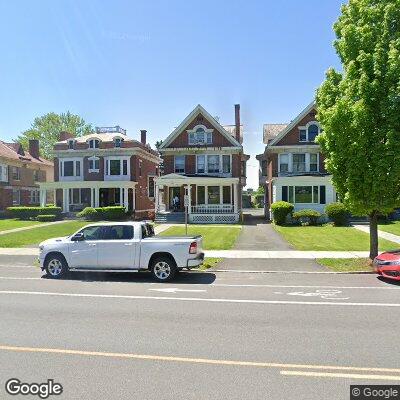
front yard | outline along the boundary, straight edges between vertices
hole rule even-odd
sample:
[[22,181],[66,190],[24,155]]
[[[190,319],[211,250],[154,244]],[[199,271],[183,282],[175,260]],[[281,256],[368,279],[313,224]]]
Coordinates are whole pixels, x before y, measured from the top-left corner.
[[32,226],[37,225],[42,223],[38,221],[27,221],[15,219],[0,219],[0,232],[3,231],[19,228],[24,227]]
[[[188,225],[188,235],[203,235],[203,248],[206,250],[227,250],[233,247],[241,230],[241,226],[236,225],[228,226],[200,226]],[[159,234],[162,236],[185,236],[185,226],[174,226]]]
[[[56,237],[69,236],[90,222],[84,221],[79,221],[75,220],[73,221],[69,221],[59,224],[47,226],[40,226],[27,230],[8,234],[0,235],[0,247],[3,248],[23,247],[36,245],[45,240]],[[28,221],[20,221],[24,223]]]
[[387,223],[383,223],[379,224],[378,229],[392,234],[400,236],[400,221],[392,221],[394,222]]
[[[369,251],[369,235],[354,228],[350,227],[335,227],[328,224],[323,226],[280,226],[274,225],[274,227],[296,250],[313,251]],[[395,243],[379,238],[379,249],[382,251],[395,249],[400,246]]]

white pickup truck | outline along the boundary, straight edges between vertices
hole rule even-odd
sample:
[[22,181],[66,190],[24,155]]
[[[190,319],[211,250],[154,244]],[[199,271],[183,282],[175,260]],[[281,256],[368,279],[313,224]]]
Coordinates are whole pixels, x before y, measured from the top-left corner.
[[46,271],[47,275],[52,278],[62,278],[70,271],[135,272],[149,270],[157,281],[164,282],[172,280],[177,272],[185,268],[189,269],[197,267],[203,263],[204,257],[202,250],[202,236],[162,237],[155,236],[153,225],[146,222],[114,222],[91,224],[86,226],[71,236],[46,240],[39,245],[39,260],[41,268]]

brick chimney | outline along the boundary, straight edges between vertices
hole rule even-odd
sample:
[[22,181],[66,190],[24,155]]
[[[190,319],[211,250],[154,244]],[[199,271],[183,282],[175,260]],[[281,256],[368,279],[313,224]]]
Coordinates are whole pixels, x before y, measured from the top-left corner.
[[147,141],[146,136],[147,130],[140,130],[141,134],[141,143],[144,145],[146,145]]
[[39,159],[39,140],[35,139],[30,139],[29,142],[29,151],[30,155],[34,158]]
[[235,136],[236,140],[240,143],[242,143],[242,141],[240,129],[240,104],[235,104]]
[[74,135],[71,133],[66,131],[62,131],[60,132],[59,141],[63,141],[67,140],[71,138],[74,138]]

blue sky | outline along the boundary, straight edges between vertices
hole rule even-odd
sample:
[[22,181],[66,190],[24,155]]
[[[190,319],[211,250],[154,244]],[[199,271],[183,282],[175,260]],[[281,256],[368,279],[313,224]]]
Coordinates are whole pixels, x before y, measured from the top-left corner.
[[28,127],[34,118],[51,111],[62,112],[69,110],[80,115],[95,126],[119,125],[127,129],[130,136],[139,138],[139,129],[147,129],[149,143],[166,137],[199,102],[213,115],[219,117],[222,124],[234,123],[234,103],[241,103],[245,150],[252,156],[248,165],[248,186],[257,187],[257,164],[254,155],[263,152],[262,123],[290,121],[311,101],[329,66],[339,67],[338,59],[332,46],[334,38],[332,25],[339,15],[342,0],[218,1],[104,1],[40,0],[32,1],[1,2],[0,47],[1,60],[0,65],[0,140],[11,140]]

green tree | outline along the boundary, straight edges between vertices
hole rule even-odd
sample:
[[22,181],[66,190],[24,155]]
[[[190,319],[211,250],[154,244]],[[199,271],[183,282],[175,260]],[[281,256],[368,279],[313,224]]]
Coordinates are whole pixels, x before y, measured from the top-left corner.
[[340,197],[351,212],[355,215],[368,215],[370,222],[370,258],[376,257],[378,250],[377,220],[379,213],[388,213],[399,205],[400,189],[400,0],[349,0],[348,4],[342,6],[342,12],[334,27],[336,38],[334,45],[342,63],[343,72],[328,69],[325,81],[317,92],[318,118],[324,130],[318,139],[326,158],[326,168],[332,175],[333,183]]
[[161,145],[162,145],[163,141],[164,140],[157,140],[155,144],[156,149],[158,150]]
[[31,126],[31,128],[23,132],[17,139],[27,150],[29,139],[38,139],[40,143],[40,149],[41,155],[45,158],[50,159],[54,145],[59,139],[59,135],[61,131],[67,131],[78,137],[93,132],[92,126],[84,121],[80,116],[73,114],[69,112],[58,114],[51,112],[35,119]]

